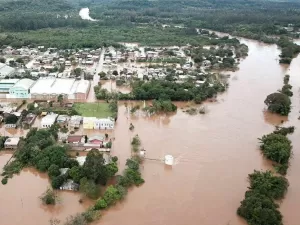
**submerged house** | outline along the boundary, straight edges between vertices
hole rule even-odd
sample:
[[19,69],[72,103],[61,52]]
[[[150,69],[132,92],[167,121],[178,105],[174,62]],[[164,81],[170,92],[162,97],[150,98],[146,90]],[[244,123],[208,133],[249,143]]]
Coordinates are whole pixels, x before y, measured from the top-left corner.
[[85,143],[85,136],[83,135],[69,135],[67,138],[66,142],[70,144],[78,144],[83,143],[81,144]]
[[96,119],[94,122],[94,129],[114,129],[114,125],[115,123],[114,119],[110,118],[105,118],[103,119]]
[[96,118],[97,117],[83,117],[83,129],[94,129],[94,125]]
[[83,120],[83,128],[86,129],[105,129],[103,130],[110,129],[114,129],[114,126],[115,122],[113,118],[104,118],[88,117],[84,117]]

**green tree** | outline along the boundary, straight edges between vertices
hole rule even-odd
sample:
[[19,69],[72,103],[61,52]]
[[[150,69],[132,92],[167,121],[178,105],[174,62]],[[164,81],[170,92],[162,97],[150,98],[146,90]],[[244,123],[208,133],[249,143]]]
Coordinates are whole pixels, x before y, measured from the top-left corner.
[[98,73],[98,74],[100,77],[102,79],[106,77],[106,73],[102,71],[103,72]]
[[18,122],[18,117],[16,115],[12,114],[11,114],[5,118],[5,123],[8,124],[16,124],[17,120]]
[[64,100],[64,97],[61,93],[59,96],[58,94],[57,100],[60,104],[61,105],[62,105]]
[[61,176],[53,177],[51,182],[52,188],[57,189],[59,189],[63,184],[66,180],[65,176],[63,175],[59,175]]
[[80,183],[80,181],[84,176],[84,172],[82,167],[79,166],[75,166],[71,168],[68,172],[69,175],[74,182],[79,183]]
[[73,71],[76,76],[80,76],[82,72],[82,69],[80,68],[75,68]]
[[292,134],[294,132],[295,128],[294,126],[286,127],[282,127],[276,126],[276,130],[272,133],[276,134],[280,134],[286,136],[288,134]]
[[17,63],[24,64],[24,60],[21,58],[17,58],[16,61]]
[[249,173],[250,189],[254,190],[264,195],[276,200],[282,199],[285,195],[287,191],[289,185],[288,181],[285,177],[273,175],[271,171],[262,172],[260,171],[254,171],[254,173],[250,174]]
[[96,182],[96,183],[100,183],[104,185],[105,185],[108,179],[108,176],[107,171],[104,164],[105,162],[104,157],[103,159],[103,154],[101,153],[96,149],[92,149],[87,155],[86,160],[83,166],[83,170],[86,177]]
[[104,209],[108,207],[108,206],[105,200],[104,199],[101,199],[97,200],[94,206],[95,209],[98,210]]
[[65,64],[61,64],[63,65],[60,65],[59,70],[58,72],[61,73],[65,70]]
[[265,157],[279,164],[280,165],[277,165],[278,172],[284,175],[286,174],[290,157],[291,155],[291,151],[292,147],[291,142],[287,137],[279,133],[270,133],[272,134],[265,135],[260,139],[261,143],[260,148]]
[[40,198],[43,203],[43,204],[50,205],[55,205],[57,201],[58,197],[54,191],[52,189],[48,188],[45,193],[44,192]]
[[273,93],[269,95],[268,95],[264,102],[268,107],[268,109],[270,112],[277,113],[281,115],[287,116],[291,110],[291,102],[288,96],[282,93]]
[[237,213],[240,216],[246,219],[246,221],[250,224],[278,225],[282,225],[282,216],[280,212],[278,210],[278,205],[275,203],[268,197],[255,191],[248,191],[245,198],[241,203],[241,206],[238,208]]
[[27,108],[29,111],[33,111],[35,109],[34,104],[35,103],[29,103],[27,106]]
[[107,204],[108,206],[113,205],[119,200],[121,199],[121,196],[118,190],[118,189],[111,185],[111,186],[108,187],[105,192],[103,196],[103,198]]
[[293,92],[291,91],[292,87],[292,86],[288,84],[284,84],[281,90],[281,94],[282,93],[290,97],[294,96],[293,95]]
[[80,180],[80,186],[79,188],[80,192],[84,193],[86,196],[92,199],[97,199],[99,196],[100,192],[99,188],[95,183],[93,180],[89,180],[85,177]]
[[48,175],[51,177],[56,177],[60,175],[60,171],[58,166],[54,164],[52,164],[48,169]]
[[86,220],[86,219],[83,214],[77,213],[79,214],[77,214],[74,216],[69,216],[64,224],[65,225],[86,225],[89,223]]
[[107,165],[106,166],[107,173],[109,178],[113,177],[118,171],[118,167],[116,163],[117,162],[112,162]]

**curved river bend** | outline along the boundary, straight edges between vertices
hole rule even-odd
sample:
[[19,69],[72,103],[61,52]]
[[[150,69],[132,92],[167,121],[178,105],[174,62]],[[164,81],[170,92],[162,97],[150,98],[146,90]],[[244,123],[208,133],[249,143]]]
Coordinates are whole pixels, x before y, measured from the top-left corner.
[[[97,224],[110,225],[120,224],[125,225],[188,225],[214,225],[241,225],[246,223],[236,216],[236,211],[248,186],[247,175],[255,169],[272,169],[271,164],[260,155],[257,138],[273,130],[283,119],[286,125],[294,125],[298,128],[292,136],[294,154],[287,177],[290,182],[290,186],[286,197],[281,204],[280,209],[284,216],[284,225],[298,225],[300,218],[298,211],[300,204],[300,181],[299,177],[300,165],[300,145],[298,120],[300,104],[299,92],[300,82],[300,56],[294,59],[291,65],[286,67],[278,64],[278,56],[280,52],[275,45],[266,45],[258,42],[245,39],[240,40],[249,46],[249,56],[241,62],[239,71],[231,73],[230,86],[227,92],[219,96],[217,103],[206,103],[209,111],[206,115],[189,116],[180,110],[175,115],[146,118],[137,115],[127,118],[125,106],[120,102],[119,117],[114,133],[115,139],[113,153],[119,157],[121,170],[124,166],[125,159],[130,157],[130,138],[137,133],[141,138],[143,146],[147,151],[147,158],[162,158],[165,154],[170,154],[176,157],[176,165],[171,169],[156,161],[145,161],[142,170],[146,183],[140,187],[130,191],[125,201],[106,212]],[[1,225],[19,224],[21,220],[23,225],[40,224],[48,224],[49,219],[53,217],[63,219],[69,215],[83,210],[88,206],[78,204],[79,195],[66,192],[60,193],[62,204],[51,209],[46,209],[41,206],[38,198],[49,184],[46,178],[39,174],[27,170],[16,176],[5,186],[0,187],[1,210],[0,211]],[[267,95],[282,87],[283,77],[286,73],[290,74],[290,82],[293,87],[294,96],[292,97],[293,109],[289,118],[282,118],[264,112],[264,100]],[[131,121],[135,127],[134,132],[130,132],[128,128]],[[2,166],[8,156],[3,155],[0,159]]]

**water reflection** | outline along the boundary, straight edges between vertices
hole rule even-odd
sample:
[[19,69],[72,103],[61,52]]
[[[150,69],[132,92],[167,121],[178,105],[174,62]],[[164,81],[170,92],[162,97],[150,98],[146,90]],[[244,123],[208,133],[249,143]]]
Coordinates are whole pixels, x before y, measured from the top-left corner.
[[264,110],[263,113],[265,122],[271,125],[277,126],[282,125],[286,122],[288,121],[288,117],[286,116],[279,116],[276,114],[270,112],[266,110]]

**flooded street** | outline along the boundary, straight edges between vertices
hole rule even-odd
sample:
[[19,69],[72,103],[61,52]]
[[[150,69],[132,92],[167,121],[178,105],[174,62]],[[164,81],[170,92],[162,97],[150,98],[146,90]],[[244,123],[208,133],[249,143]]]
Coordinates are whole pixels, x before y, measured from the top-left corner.
[[116,85],[116,81],[112,80],[109,80],[105,81],[101,81],[101,87],[108,90],[110,92],[114,92],[129,93],[131,92],[131,88],[127,86],[118,86]]
[[[112,154],[118,156],[121,170],[123,169],[126,159],[130,157],[130,140],[134,135],[138,134],[146,151],[146,158],[161,159],[167,154],[174,155],[176,164],[172,168],[164,166],[163,162],[146,160],[142,166],[142,174],[146,182],[141,187],[130,190],[125,201],[108,210],[97,224],[108,225],[120,224],[125,225],[197,225],[242,225],[246,223],[235,214],[248,186],[247,175],[255,169],[272,169],[271,164],[262,157],[258,148],[258,138],[274,129],[274,125],[280,124],[283,119],[286,125],[294,125],[296,129],[294,134],[290,136],[293,146],[293,156],[287,178],[290,183],[287,195],[279,208],[284,215],[284,225],[298,225],[300,216],[297,210],[300,206],[300,181],[299,177],[300,165],[299,113],[300,105],[299,91],[300,85],[300,56],[294,59],[290,67],[278,65],[278,56],[280,52],[275,45],[267,45],[254,41],[241,39],[249,48],[249,56],[240,63],[240,70],[231,73],[230,86],[227,92],[218,96],[218,102],[205,104],[208,110],[207,114],[190,116],[178,108],[178,112],[169,116],[163,116],[143,117],[141,113],[134,115],[128,115],[124,103],[120,103],[118,119],[115,130],[111,133],[116,138],[113,144]],[[16,175],[4,186],[0,186],[0,209],[1,225],[21,224],[26,225],[38,224],[43,225],[49,224],[49,219],[54,217],[62,220],[68,216],[84,210],[88,205],[88,201],[81,205],[77,202],[81,195],[68,192],[60,192],[61,203],[53,208],[46,208],[42,206],[38,197],[44,192],[49,185],[47,176],[41,175],[32,169],[25,169],[20,175]],[[267,95],[282,88],[284,74],[290,74],[290,83],[293,87],[294,96],[292,97],[293,109],[288,118],[272,115],[264,111],[264,101]],[[1,152],[0,159],[1,169],[10,156]],[[130,122],[135,126],[134,131],[129,131]],[[105,87],[109,88],[111,84],[106,82]],[[92,93],[88,100],[94,97]]]

